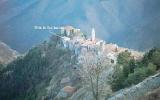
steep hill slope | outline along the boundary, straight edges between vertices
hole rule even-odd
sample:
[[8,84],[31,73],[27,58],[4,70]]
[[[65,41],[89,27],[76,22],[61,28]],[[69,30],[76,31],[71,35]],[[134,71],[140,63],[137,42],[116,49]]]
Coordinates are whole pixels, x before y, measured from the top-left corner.
[[5,64],[10,62],[17,58],[18,54],[15,50],[13,50],[8,46],[2,42],[0,42],[0,63]]
[[0,99],[3,100],[41,100],[55,97],[62,87],[60,85],[61,79],[66,77],[70,77],[73,81],[74,78],[71,77],[72,73],[71,70],[73,66],[74,60],[71,60],[72,56],[71,56],[70,52],[63,48],[59,47],[57,47],[56,42],[58,41],[53,41],[49,43],[44,43],[30,50],[24,57],[20,57],[16,60],[9,64],[0,74],[0,80],[1,78],[0,87],[0,91],[4,91],[0,93]]

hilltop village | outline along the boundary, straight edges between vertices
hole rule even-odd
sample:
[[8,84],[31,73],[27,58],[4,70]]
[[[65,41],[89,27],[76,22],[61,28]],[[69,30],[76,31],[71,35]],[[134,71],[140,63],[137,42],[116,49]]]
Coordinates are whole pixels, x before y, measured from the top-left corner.
[[42,43],[30,49],[26,54],[19,57],[12,62],[6,65],[0,65],[0,74],[2,78],[0,78],[0,89],[3,93],[0,93],[0,100],[95,100],[115,100],[119,99],[124,100],[137,100],[148,92],[152,91],[160,86],[159,62],[160,56],[160,49],[153,49],[144,55],[143,53],[130,49],[121,47],[98,38],[99,33],[93,28],[87,35],[80,30],[71,26],[66,26],[64,27],[54,27],[54,33],[49,40]]
[[82,33],[80,29],[77,29],[71,26],[67,26],[63,27],[55,27],[54,30],[56,30],[56,34],[55,34],[51,37],[55,39],[55,38],[60,40],[59,43],[59,45],[72,51],[73,51],[74,54],[79,57],[80,60],[80,55],[82,55],[86,53],[87,52],[93,52],[97,54],[99,56],[105,56],[110,59],[116,64],[116,61],[118,54],[127,50],[127,51],[131,52],[131,54],[134,58],[136,60],[141,59],[143,57],[143,53],[126,48],[119,47],[118,45],[110,43],[107,43],[103,40],[97,38],[96,35],[95,29],[93,28],[90,34],[90,36],[87,36],[83,33]]

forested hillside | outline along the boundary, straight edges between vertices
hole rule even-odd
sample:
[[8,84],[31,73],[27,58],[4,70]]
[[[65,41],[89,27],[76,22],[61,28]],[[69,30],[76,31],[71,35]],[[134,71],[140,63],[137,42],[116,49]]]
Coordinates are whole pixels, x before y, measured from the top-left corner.
[[[48,88],[50,85],[56,85],[51,89],[53,89],[52,96],[54,97],[59,92],[60,86],[60,82],[59,80],[63,77],[71,74],[70,70],[72,66],[72,64],[70,52],[62,48],[58,47],[56,47],[56,41],[50,41],[49,43],[45,42],[42,44],[38,46],[31,49],[24,57],[20,57],[16,60],[9,64],[8,65],[5,69],[0,72],[0,100],[33,100],[37,99],[38,100],[43,98],[47,98],[47,94],[49,90],[47,90],[47,86]],[[52,80],[54,84],[51,84]]]

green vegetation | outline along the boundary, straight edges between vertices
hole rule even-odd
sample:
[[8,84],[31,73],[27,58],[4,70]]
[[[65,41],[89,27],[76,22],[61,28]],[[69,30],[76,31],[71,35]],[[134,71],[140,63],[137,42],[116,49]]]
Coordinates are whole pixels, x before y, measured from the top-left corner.
[[157,66],[158,70],[160,67],[160,49],[156,48],[154,48],[151,50],[147,53],[146,53],[142,62],[146,64],[150,63],[150,62]]
[[120,53],[117,59],[118,60],[118,64],[115,67],[115,71],[113,77],[112,85],[112,89],[115,91],[119,90],[123,88],[128,87],[132,85],[137,84],[142,81],[147,77],[156,73],[157,69],[158,71],[160,67],[160,49],[156,48],[154,48],[144,55],[144,59],[143,57],[142,61],[136,61],[132,58],[130,53],[127,51]]
[[[11,63],[6,66],[7,67],[3,69],[0,74],[0,100],[35,100],[39,97],[47,97],[47,93],[46,87],[48,87],[53,77],[55,77],[56,80],[53,82],[56,84],[54,88],[53,89],[54,92],[52,94],[54,97],[59,90],[59,81],[66,73],[64,75],[63,70],[69,70],[68,66],[71,66],[71,58],[70,53],[68,50],[58,47],[56,47],[56,42],[58,41],[50,41],[49,43],[45,42],[39,46],[35,47],[28,52],[24,57],[20,57]],[[67,72],[70,73],[69,71]]]

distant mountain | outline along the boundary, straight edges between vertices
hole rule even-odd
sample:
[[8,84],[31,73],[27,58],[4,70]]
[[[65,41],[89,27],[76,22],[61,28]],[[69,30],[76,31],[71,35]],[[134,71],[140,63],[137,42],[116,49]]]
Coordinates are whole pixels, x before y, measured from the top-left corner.
[[5,64],[10,62],[17,58],[18,54],[19,55],[16,51],[12,49],[4,43],[2,42],[0,42],[0,62],[1,64]]
[[24,52],[30,48],[34,45],[42,41],[47,38],[51,34],[47,31],[38,31],[33,29],[34,25],[52,25],[56,26],[65,25],[72,25],[81,29],[85,32],[90,32],[91,28],[95,27],[98,37],[102,38],[108,42],[116,43],[121,46],[135,49],[140,50],[145,50],[151,48],[155,46],[160,47],[160,42],[159,44],[160,37],[160,33],[159,35],[160,30],[159,25],[160,27],[160,0],[82,0],[26,0],[1,0],[0,3],[1,8],[0,9],[0,40],[1,40],[8,44],[13,48],[21,52]]

